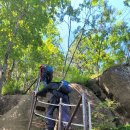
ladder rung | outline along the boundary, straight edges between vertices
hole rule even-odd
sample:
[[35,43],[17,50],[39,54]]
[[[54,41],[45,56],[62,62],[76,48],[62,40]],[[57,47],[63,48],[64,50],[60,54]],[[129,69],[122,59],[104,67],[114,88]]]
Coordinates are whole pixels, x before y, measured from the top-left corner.
[[[52,120],[58,122],[58,120],[56,119],[47,117],[38,113],[34,111],[34,114],[41,117]],[[71,123],[71,125],[82,127],[84,127],[84,125],[82,124]],[[68,124],[68,122],[61,121],[64,122],[62,123]]]

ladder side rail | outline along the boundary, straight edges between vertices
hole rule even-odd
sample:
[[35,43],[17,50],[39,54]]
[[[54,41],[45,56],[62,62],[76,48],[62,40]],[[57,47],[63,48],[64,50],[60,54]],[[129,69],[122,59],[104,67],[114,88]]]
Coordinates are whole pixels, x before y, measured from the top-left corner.
[[58,126],[58,130],[61,130],[62,126],[62,98],[60,98],[59,109],[59,115]]
[[29,130],[30,130],[31,126],[34,113],[34,111],[36,104],[37,99],[36,98],[34,92],[33,95],[33,102],[31,108],[31,113],[29,122],[28,129]]
[[33,118],[35,106],[36,106],[37,100],[36,96],[35,96],[38,91],[38,90],[40,83],[40,74],[38,74],[37,83],[36,81],[35,89],[33,93],[32,103],[31,108],[31,113],[28,127],[28,130],[30,130]]
[[68,130],[70,126],[75,115],[80,105],[82,98],[81,96],[80,98],[77,105],[74,110],[74,111],[71,116],[70,120],[66,128],[66,130]]
[[37,82],[36,83],[35,87],[34,92],[37,93],[40,85],[40,74],[38,74]]
[[88,129],[87,126],[88,122],[87,121],[87,113],[86,109],[87,111],[86,104],[85,93],[83,91],[82,96],[82,100],[83,108],[82,106],[83,112],[83,119],[84,129],[82,130],[87,130]]
[[92,130],[92,126],[91,115],[91,104],[92,103],[88,102],[88,109],[89,121],[89,130]]

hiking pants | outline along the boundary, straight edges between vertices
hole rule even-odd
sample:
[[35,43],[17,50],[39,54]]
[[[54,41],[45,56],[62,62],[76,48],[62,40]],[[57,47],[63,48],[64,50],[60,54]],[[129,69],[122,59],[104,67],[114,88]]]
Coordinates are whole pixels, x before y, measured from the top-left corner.
[[[62,121],[69,122],[70,116],[69,115],[69,111],[68,113],[69,107],[67,106],[62,106],[62,113],[61,118],[62,116]],[[53,114],[55,109],[59,107],[55,106],[49,105],[48,108],[46,116],[50,118],[53,118]],[[48,119],[47,118],[47,123],[48,129],[53,130],[55,125],[55,121]],[[51,103],[55,104],[59,104],[59,98],[58,98],[54,96],[53,95]],[[65,94],[62,98],[62,102],[68,104],[69,104],[68,96],[66,95]]]

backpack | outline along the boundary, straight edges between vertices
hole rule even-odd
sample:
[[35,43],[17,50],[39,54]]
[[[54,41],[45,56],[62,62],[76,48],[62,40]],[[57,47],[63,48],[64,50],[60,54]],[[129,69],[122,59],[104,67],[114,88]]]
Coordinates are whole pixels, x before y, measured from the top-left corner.
[[41,81],[44,81],[48,83],[46,84],[50,83],[53,77],[53,68],[51,66],[45,65],[41,65],[40,68],[40,75]]
[[72,89],[67,81],[63,80],[60,82],[60,84],[57,90],[61,92],[62,93],[67,94],[71,93]]

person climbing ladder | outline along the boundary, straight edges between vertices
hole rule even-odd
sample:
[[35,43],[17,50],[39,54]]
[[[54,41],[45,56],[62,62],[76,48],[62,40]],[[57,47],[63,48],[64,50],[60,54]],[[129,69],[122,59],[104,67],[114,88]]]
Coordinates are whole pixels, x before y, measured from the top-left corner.
[[[62,102],[66,104],[69,104],[69,94],[72,90],[71,87],[70,87],[68,82],[64,80],[62,80],[59,82],[51,82],[53,77],[53,68],[47,65],[42,65],[41,67],[40,65],[41,80],[44,84],[44,88],[40,91],[36,93],[36,97],[39,96],[47,96],[45,95],[49,92],[52,93],[52,98],[51,96],[50,103],[53,104],[59,104],[60,100],[60,98],[62,98]],[[62,121],[69,122],[70,118],[69,111],[69,107],[67,106],[62,106],[62,112],[61,110],[62,116],[61,115]],[[53,118],[53,114],[55,109],[59,109],[58,106],[50,105],[49,104],[47,111],[46,116],[50,118]],[[55,122],[55,121],[48,119],[47,120],[47,130],[54,130]],[[64,129],[66,127],[65,123],[64,125]]]

